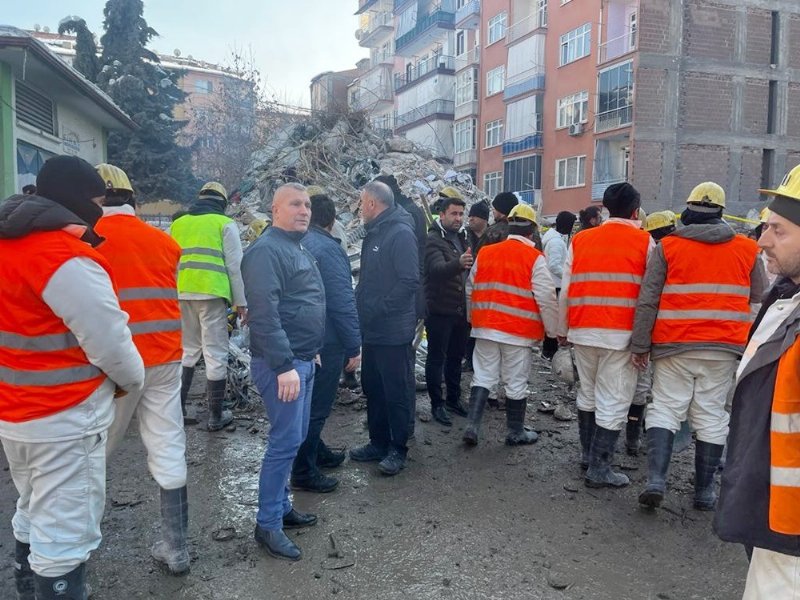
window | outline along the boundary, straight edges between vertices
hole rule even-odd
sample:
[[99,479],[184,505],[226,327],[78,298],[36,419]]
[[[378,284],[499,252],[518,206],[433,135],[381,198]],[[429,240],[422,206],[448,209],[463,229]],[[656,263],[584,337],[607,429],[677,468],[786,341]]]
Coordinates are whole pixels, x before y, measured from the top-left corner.
[[503,12],[491,18],[488,22],[488,44],[490,45],[505,37],[507,22],[507,12]]
[[627,62],[600,72],[598,76],[598,102],[596,120],[596,131],[604,131],[623,126],[631,123],[633,114],[633,73],[632,62]]
[[585,166],[586,156],[577,156],[568,158],[562,159],[556,161],[556,189],[560,189],[574,187],[579,187],[585,185]]
[[557,109],[557,128],[563,128],[573,124],[588,122],[588,92],[584,91],[558,100]]
[[455,105],[459,106],[478,99],[478,70],[474,67],[463,71],[456,76],[456,96]]
[[56,135],[57,131],[55,105],[51,99],[18,80],[15,87],[15,109],[18,120],[51,135]]
[[489,96],[503,91],[505,83],[505,67],[504,65],[491,70],[487,74],[487,90],[486,95]]
[[503,135],[504,123],[502,119],[500,119],[485,124],[486,131],[485,136],[485,147],[488,148],[494,147],[503,143]]
[[456,35],[456,56],[460,56],[465,52],[466,44],[466,38],[464,30],[459,30]]
[[565,34],[560,37],[560,66],[564,65],[589,55],[591,50],[591,24],[587,23],[582,26],[575,29]]
[[537,0],[538,26],[541,27],[547,27],[547,0]]
[[457,122],[454,126],[454,149],[456,154],[472,150],[476,148],[476,119],[468,119],[466,120]]
[[519,192],[523,199],[532,203],[533,199],[532,196],[533,190],[541,189],[541,155],[533,155],[511,160],[505,161],[504,166],[504,175],[503,180],[505,189],[511,191]]
[[209,80],[205,80],[199,79],[194,81],[194,92],[202,94],[210,94],[213,90],[213,83]]
[[484,174],[484,192],[491,198],[493,198],[502,191],[503,183],[503,176],[502,172],[492,172]]
[[638,21],[636,12],[632,12],[629,16],[629,24],[628,22],[629,30],[629,50],[632,50],[636,48],[637,37]]
[[517,141],[542,131],[542,95],[533,95],[511,103],[506,105],[505,137],[506,141],[517,140]]

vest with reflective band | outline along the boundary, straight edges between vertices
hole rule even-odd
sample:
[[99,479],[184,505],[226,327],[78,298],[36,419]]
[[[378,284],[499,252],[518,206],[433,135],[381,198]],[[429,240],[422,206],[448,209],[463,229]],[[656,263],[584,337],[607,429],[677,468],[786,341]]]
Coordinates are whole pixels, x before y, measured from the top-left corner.
[[585,328],[632,331],[635,308],[646,266],[650,235],[646,232],[623,223],[609,222],[598,227],[582,231],[575,235],[572,242],[573,259],[567,299],[569,329]]
[[542,254],[539,250],[520,241],[511,239],[481,248],[471,296],[471,320],[473,328],[491,329],[529,340],[541,340],[545,336],[538,305],[535,300],[531,287],[531,277],[535,262]]
[[204,215],[185,215],[176,220],[171,226],[171,235],[181,248],[181,255],[178,279],[178,293],[195,293],[206,294],[224,298],[230,303],[232,299],[231,287],[224,261],[223,240],[223,228],[233,220],[225,216],[213,214]]
[[[800,535],[800,338],[796,338],[793,345],[784,354],[779,361],[772,404],[770,443],[770,471],[769,524],[770,529],[779,533],[791,535]],[[752,401],[762,401],[759,397]]]
[[143,359],[146,368],[180,360],[182,353],[180,312],[177,293],[176,273],[181,255],[181,250],[177,243],[165,233],[131,215],[114,215],[102,218],[94,229],[107,240],[98,247],[98,252],[106,257],[111,267],[118,288],[121,307],[130,317],[129,326],[136,346]]
[[666,344],[708,342],[745,346],[751,323],[749,298],[750,294],[750,275],[757,259],[758,247],[755,241],[738,235],[728,242],[712,244],[674,236],[667,236],[661,242],[667,266],[667,272],[652,337],[653,344]]
[[15,422],[27,421],[52,415],[73,407],[88,398],[105,380],[105,374],[90,363],[75,337],[63,322],[41,298],[53,274],[68,260],[78,257],[87,257],[102,266],[112,276],[107,261],[88,245],[72,235],[62,231],[32,233],[19,239],[0,239],[0,354],[0,420]]

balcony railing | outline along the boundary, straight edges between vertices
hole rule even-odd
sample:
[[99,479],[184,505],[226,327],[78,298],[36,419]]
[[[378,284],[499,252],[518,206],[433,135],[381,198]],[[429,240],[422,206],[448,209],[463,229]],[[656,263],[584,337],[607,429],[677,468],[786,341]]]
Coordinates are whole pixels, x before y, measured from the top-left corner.
[[637,46],[638,32],[636,28],[627,27],[625,33],[612,39],[600,44],[598,48],[598,64],[602,64],[608,62],[635,50]]
[[543,137],[541,132],[537,132],[529,135],[506,140],[502,146],[502,154],[505,155],[527,150],[543,148]]
[[452,120],[454,113],[454,102],[447,100],[435,100],[406,113],[396,116],[395,121],[395,127],[399,129],[436,115],[440,115],[447,120]]
[[458,28],[463,29],[472,29],[477,28],[480,24],[480,0],[471,0],[456,11],[455,22]]
[[377,104],[381,102],[392,102],[393,96],[391,87],[387,84],[380,84],[369,89],[363,88],[357,91],[351,98],[351,108],[355,110],[362,110],[372,108]]
[[538,11],[537,11],[513,24],[506,30],[506,45],[512,44],[523,37],[539,28],[546,26],[546,11]]
[[456,71],[460,71],[468,66],[480,64],[480,47],[476,46],[462,54],[455,57],[455,67]]
[[454,167],[461,167],[465,165],[471,164],[475,164],[477,161],[477,149],[472,149],[460,152],[455,152],[453,162]]
[[405,6],[411,3],[411,0],[394,0],[393,3],[393,7],[394,11],[397,11],[401,9]]
[[398,52],[405,47],[409,45],[417,39],[424,33],[429,30],[436,27],[441,27],[449,29],[454,29],[455,13],[446,11],[438,6],[434,11],[418,20],[415,26],[409,31],[397,38],[395,45]]
[[596,114],[595,123],[595,132],[603,132],[632,124],[633,114],[633,105],[623,107]]
[[626,181],[626,178],[622,175],[617,176],[607,177],[604,179],[592,182],[591,193],[591,199],[602,199],[605,191],[611,184],[621,183]]
[[359,6],[356,15],[361,14],[379,2],[381,0],[359,0]]
[[545,89],[545,76],[540,67],[536,67],[527,71],[515,75],[507,79],[504,91],[504,100],[508,100],[524,94]]
[[398,91],[430,73],[436,72],[442,74],[455,74],[455,57],[440,55],[435,55],[427,59],[419,62],[412,68],[405,73],[401,74],[395,74],[394,79],[394,90]]

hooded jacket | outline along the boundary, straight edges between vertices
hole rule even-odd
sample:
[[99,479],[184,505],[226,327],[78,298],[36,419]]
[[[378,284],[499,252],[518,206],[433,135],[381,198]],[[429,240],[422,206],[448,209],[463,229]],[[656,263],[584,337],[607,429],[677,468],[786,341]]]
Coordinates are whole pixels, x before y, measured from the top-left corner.
[[[469,247],[466,235],[463,231],[452,233],[445,231],[437,219],[429,229],[425,253],[424,286],[428,314],[466,317],[465,275],[466,271],[461,265],[459,259],[462,253]],[[461,248],[454,243],[453,236],[457,236],[460,241]]]

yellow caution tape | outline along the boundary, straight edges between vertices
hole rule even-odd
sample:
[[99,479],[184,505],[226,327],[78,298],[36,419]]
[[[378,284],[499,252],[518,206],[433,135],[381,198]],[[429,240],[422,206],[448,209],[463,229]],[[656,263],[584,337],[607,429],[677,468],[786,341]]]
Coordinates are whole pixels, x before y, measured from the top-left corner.
[[723,218],[737,221],[741,222],[755,225],[759,225],[760,221],[729,215],[723,215]]

